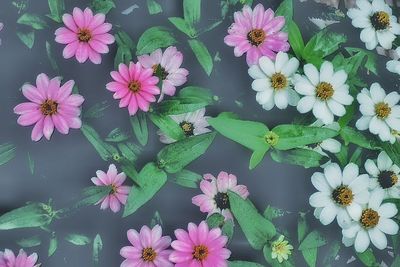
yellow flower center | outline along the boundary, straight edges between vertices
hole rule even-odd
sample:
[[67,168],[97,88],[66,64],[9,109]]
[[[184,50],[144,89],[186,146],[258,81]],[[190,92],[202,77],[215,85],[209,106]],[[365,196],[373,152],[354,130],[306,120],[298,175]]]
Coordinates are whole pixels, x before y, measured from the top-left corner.
[[338,204],[343,206],[347,206],[351,204],[353,200],[354,196],[350,188],[349,188],[346,186],[342,185],[333,190],[333,191],[331,195],[333,200]]
[[208,257],[209,253],[208,248],[206,246],[202,245],[198,245],[194,247],[193,256],[193,258],[199,261],[203,261],[204,260]]
[[183,131],[186,136],[191,136],[195,133],[193,133],[194,129],[194,125],[192,123],[185,121],[184,121],[179,124]]
[[153,71],[153,75],[155,75],[161,79],[161,80],[165,80],[167,78],[168,74],[168,72],[166,72],[165,68],[161,67],[161,65],[160,64],[156,64],[152,66]]
[[275,133],[271,131],[269,132],[264,136],[265,142],[271,146],[275,146],[278,142],[279,140],[279,136]]
[[92,37],[91,33],[88,29],[82,28],[84,29],[79,29],[78,34],[78,39],[82,42],[88,42],[90,41]]
[[371,23],[375,30],[382,30],[387,29],[390,25],[390,18],[389,14],[383,11],[377,11],[379,12],[375,12],[370,18]]
[[157,255],[157,254],[153,248],[149,247],[148,248],[144,248],[142,251],[142,257],[143,261],[148,262],[153,262],[155,259]]
[[288,83],[287,79],[283,74],[279,73],[274,73],[271,78],[271,82],[272,86],[275,90],[285,89]]
[[369,208],[364,210],[363,211],[360,220],[361,225],[366,229],[375,227],[378,224],[380,216],[379,216],[378,212]]
[[48,115],[53,115],[57,113],[58,105],[58,103],[52,100],[48,99],[46,101],[41,104],[40,109],[43,115],[47,116]]
[[320,99],[324,101],[329,99],[333,96],[334,92],[332,85],[330,83],[322,82],[318,84],[316,88],[316,96]]
[[258,46],[263,43],[266,38],[266,33],[261,29],[253,29],[247,34],[247,38],[250,43],[254,46]]
[[131,81],[128,85],[128,87],[131,91],[135,93],[139,91],[141,87],[141,86],[140,82],[136,81]]
[[387,103],[381,102],[376,104],[375,105],[375,114],[376,114],[378,118],[382,119],[386,119],[390,114],[391,113],[391,109]]

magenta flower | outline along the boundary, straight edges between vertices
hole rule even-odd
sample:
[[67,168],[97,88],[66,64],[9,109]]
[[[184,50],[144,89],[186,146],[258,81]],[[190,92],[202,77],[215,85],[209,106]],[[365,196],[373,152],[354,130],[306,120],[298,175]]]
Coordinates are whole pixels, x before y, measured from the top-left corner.
[[56,77],[50,80],[48,76],[42,73],[37,76],[36,83],[36,87],[32,85],[28,84],[23,85],[22,90],[23,95],[31,102],[25,102],[18,105],[14,108],[14,112],[19,115],[17,123],[23,126],[35,125],[32,131],[31,138],[34,141],[39,141],[43,135],[49,140],[55,128],[62,134],[68,134],[70,128],[79,129],[82,123],[79,117],[81,112],[80,107],[84,100],[82,96],[78,94],[72,94],[72,90],[75,82],[71,79],[61,86],[61,77]]
[[140,233],[132,229],[127,232],[128,239],[132,245],[123,247],[120,251],[120,255],[125,258],[126,258],[119,267],[134,267],[138,266],[147,267],[170,267],[174,266],[168,259],[172,250],[168,249],[171,243],[171,238],[168,236],[162,236],[162,230],[160,226],[156,225],[151,229],[146,226],[141,227]]
[[237,178],[235,175],[231,174],[221,171],[216,179],[212,174],[206,174],[202,177],[205,179],[200,182],[200,188],[203,193],[192,198],[192,203],[200,207],[201,212],[208,213],[208,215],[215,213],[219,213],[225,217],[225,219],[233,219],[230,209],[230,205],[229,198],[227,192],[232,191],[238,194],[244,199],[248,198],[249,193],[245,185],[237,185]]
[[189,223],[188,228],[188,232],[182,229],[175,230],[175,235],[177,240],[173,241],[171,245],[174,250],[169,257],[170,261],[174,262],[176,267],[186,267],[190,266],[197,267],[227,267],[228,265],[227,259],[229,258],[231,253],[229,249],[225,248],[228,241],[227,237],[222,235],[220,228],[215,228],[210,230],[206,222],[202,221],[198,226],[193,223]]
[[160,94],[160,90],[157,86],[159,79],[153,75],[153,68],[143,68],[139,62],[135,64],[132,61],[128,66],[124,64],[119,64],[119,71],[112,71],[111,75],[114,81],[107,84],[106,88],[110,91],[114,92],[113,99],[120,99],[119,108],[128,107],[129,114],[134,116],[139,109],[146,112],[149,110],[150,103],[156,101],[155,95]]
[[108,45],[113,43],[115,41],[114,36],[108,33],[113,26],[109,23],[105,23],[105,15],[101,13],[94,15],[91,9],[87,8],[83,11],[75,6],[72,14],[64,14],[62,18],[66,27],[58,28],[55,33],[56,36],[55,41],[59,43],[68,45],[63,49],[63,56],[66,60],[75,56],[79,63],[84,63],[88,58],[95,64],[101,64],[101,54],[105,54],[109,52]]
[[181,67],[183,60],[183,54],[174,47],[170,46],[163,53],[161,49],[157,49],[149,55],[143,55],[138,57],[138,60],[144,68],[153,68],[153,74],[159,77],[162,81],[161,94],[157,102],[161,102],[164,97],[164,94],[171,96],[175,94],[176,90],[176,86],[181,86],[187,81],[187,77],[189,73],[187,69]]
[[109,207],[114,213],[118,212],[121,208],[121,204],[125,206],[131,186],[123,186],[126,176],[124,172],[118,173],[116,166],[113,164],[111,164],[108,169],[107,174],[99,169],[96,173],[97,177],[91,178],[92,182],[97,186],[111,186],[111,190],[109,194],[97,202],[96,205],[101,203],[101,209],[106,209]]
[[40,265],[35,265],[39,256],[35,253],[33,253],[29,257],[23,249],[20,250],[18,255],[16,257],[12,251],[8,249],[4,249],[6,250],[4,252],[0,251],[0,267],[33,267],[37,266],[38,267]]
[[234,12],[234,22],[228,30],[228,35],[224,38],[224,42],[229,46],[234,47],[234,53],[236,57],[239,57],[246,53],[246,60],[248,65],[252,65],[258,63],[258,59],[262,56],[266,56],[274,60],[277,52],[281,51],[285,52],[289,50],[288,36],[287,33],[279,31],[283,28],[285,21],[283,16],[274,17],[274,12],[270,9],[265,10],[262,4],[257,4],[253,11],[249,6],[245,5],[242,11]]

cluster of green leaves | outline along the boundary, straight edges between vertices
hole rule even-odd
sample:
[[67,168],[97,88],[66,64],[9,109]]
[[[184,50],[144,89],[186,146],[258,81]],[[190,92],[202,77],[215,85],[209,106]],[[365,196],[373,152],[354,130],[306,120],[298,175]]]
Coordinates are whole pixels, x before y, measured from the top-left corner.
[[3,143],[5,144],[0,144],[0,166],[7,163],[8,162],[14,158],[16,154],[16,148],[13,144],[9,143]]

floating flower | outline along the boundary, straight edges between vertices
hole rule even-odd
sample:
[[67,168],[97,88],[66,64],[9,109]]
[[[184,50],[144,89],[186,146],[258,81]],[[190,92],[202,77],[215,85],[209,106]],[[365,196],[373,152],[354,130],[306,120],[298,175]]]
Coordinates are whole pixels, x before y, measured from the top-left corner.
[[19,115],[17,122],[23,126],[35,125],[32,131],[31,137],[33,141],[39,141],[43,135],[49,140],[55,128],[62,134],[68,134],[70,128],[79,129],[82,123],[79,117],[81,112],[80,107],[84,100],[82,96],[78,94],[72,94],[72,90],[75,82],[71,79],[61,86],[61,77],[56,77],[50,80],[48,76],[42,73],[37,76],[36,83],[36,87],[32,85],[28,84],[23,85],[22,90],[23,95],[31,102],[25,102],[18,105],[14,108],[14,112]]
[[111,190],[109,194],[101,199],[96,204],[101,203],[101,209],[106,209],[109,207],[115,213],[119,211],[121,207],[121,204],[124,205],[126,204],[127,198],[130,191],[130,186],[123,186],[126,176],[124,172],[118,173],[116,166],[113,164],[111,164],[108,169],[107,174],[99,169],[96,173],[97,177],[91,178],[91,181],[97,186],[110,186]]
[[334,121],[334,115],[341,117],[346,113],[344,105],[349,105],[353,102],[353,98],[349,93],[349,87],[346,83],[347,75],[344,70],[334,71],[332,63],[325,61],[322,65],[319,73],[315,66],[311,64],[306,64],[304,67],[305,76],[303,75],[296,74],[294,80],[295,89],[299,94],[304,95],[300,100],[297,106],[298,111],[301,113],[306,113],[312,110],[315,117],[319,119],[325,124],[332,124]]
[[379,189],[372,192],[367,206],[362,211],[360,219],[351,223],[351,225],[342,230],[343,237],[342,241],[347,246],[352,246],[354,243],[355,250],[360,253],[364,252],[368,247],[371,241],[375,247],[382,250],[387,247],[387,239],[385,234],[392,235],[397,235],[400,226],[392,219],[397,213],[398,211],[394,203],[382,203],[384,196],[383,190]]
[[397,59],[398,60],[394,60],[394,59],[387,62],[386,65],[387,70],[389,70],[389,71],[397,74],[400,75],[400,63],[399,59],[400,55],[400,47],[397,47],[395,51]]
[[234,53],[236,57],[239,57],[246,53],[246,61],[248,65],[257,64],[258,60],[261,56],[266,56],[274,60],[276,56],[276,52],[283,51],[285,52],[289,50],[290,46],[287,41],[288,37],[287,33],[280,31],[285,24],[285,19],[281,16],[274,17],[274,12],[270,9],[265,10],[263,4],[257,4],[253,11],[249,6],[245,5],[242,11],[234,12],[234,22],[228,30],[228,35],[224,38],[224,42],[229,46],[234,47]]
[[[210,126],[207,121],[208,116],[205,116],[205,107],[195,111],[177,115],[169,115],[181,128],[186,137],[193,136],[202,134],[212,131],[206,127]],[[176,140],[168,136],[164,133],[160,131],[156,131],[160,136],[160,142],[167,144],[171,143],[176,142]]]
[[159,79],[153,75],[153,68],[143,68],[140,63],[136,63],[130,62],[129,66],[124,64],[119,64],[119,71],[112,71],[111,75],[114,81],[107,84],[106,88],[110,91],[114,92],[113,99],[120,99],[119,108],[128,107],[129,115],[135,115],[139,109],[143,111],[147,112],[151,103],[156,101],[155,95],[160,94],[160,90],[157,86]]
[[311,180],[313,185],[319,192],[312,194],[309,201],[311,206],[316,208],[314,215],[325,225],[329,225],[336,217],[338,224],[342,227],[349,224],[351,220],[360,220],[362,209],[362,204],[368,203],[369,197],[368,187],[369,183],[369,177],[367,174],[359,175],[359,169],[357,165],[353,163],[348,164],[342,171],[337,163],[331,163],[324,168],[324,173],[316,172],[312,175]]
[[373,83],[370,88],[370,90],[363,88],[361,92],[357,95],[357,99],[360,104],[360,110],[362,117],[356,121],[356,125],[357,129],[362,130],[368,129],[372,133],[379,136],[382,141],[389,141],[393,144],[396,140],[393,131],[400,131],[400,105],[397,105],[400,99],[400,94],[396,92],[392,92],[387,95],[384,89],[380,85],[379,83]]
[[292,88],[292,77],[297,70],[299,65],[299,61],[293,57],[290,60],[287,53],[279,52],[276,57],[275,62],[264,56],[259,59],[258,64],[252,65],[249,69],[248,73],[254,80],[252,83],[252,89],[257,92],[256,97],[257,102],[266,110],[271,110],[275,105],[280,109],[285,109],[289,105],[296,106],[299,100],[299,96]]
[[293,250],[293,246],[289,244],[290,243],[286,240],[284,240],[284,236],[282,235],[280,235],[280,237],[272,243],[271,248],[272,250],[271,255],[272,259],[277,259],[279,263],[283,263],[281,262],[286,261],[291,254],[291,250]]
[[4,249],[6,250],[4,252],[0,251],[0,267],[39,267],[40,265],[41,264],[36,265],[38,257],[39,256],[35,253],[34,253],[28,256],[26,252],[22,249],[20,250],[18,255],[16,257],[12,251],[8,249]]
[[170,46],[163,53],[161,49],[157,49],[149,55],[143,55],[138,57],[138,60],[144,68],[153,68],[153,75],[157,76],[162,82],[161,93],[158,102],[162,101],[164,97],[164,94],[171,96],[175,94],[176,90],[176,86],[181,86],[187,81],[187,77],[189,73],[187,69],[181,67],[183,60],[183,54],[174,47]]
[[150,267],[171,267],[175,266],[168,259],[172,251],[168,249],[171,243],[171,238],[168,236],[162,236],[162,229],[158,224],[151,229],[146,226],[141,227],[140,233],[132,229],[128,230],[127,235],[128,239],[132,245],[123,247],[120,251],[120,255],[126,259],[122,262],[121,267],[147,266]]
[[55,41],[59,43],[68,45],[63,49],[63,58],[68,59],[75,56],[79,63],[84,63],[88,58],[95,64],[101,64],[101,54],[105,54],[109,52],[108,45],[113,43],[115,41],[114,36],[108,33],[113,26],[109,23],[105,23],[105,15],[101,13],[94,15],[91,9],[87,8],[83,11],[75,6],[72,14],[64,14],[62,19],[66,27],[58,28],[55,33],[56,36]]
[[216,267],[227,267],[228,265],[227,259],[229,258],[231,253],[229,249],[225,248],[228,241],[227,237],[222,235],[220,228],[214,228],[210,230],[206,222],[202,221],[198,226],[193,223],[189,223],[188,228],[188,232],[182,229],[175,230],[175,235],[177,240],[173,241],[171,245],[174,250],[169,257],[170,261],[174,262],[176,267],[194,266],[201,267],[211,266]]
[[354,27],[363,29],[360,34],[360,38],[366,45],[367,49],[371,50],[377,47],[378,43],[385,49],[391,49],[393,41],[400,32],[400,25],[397,21],[396,17],[392,15],[392,9],[386,4],[384,0],[373,0],[372,3],[366,0],[359,0],[357,3],[357,8],[352,8],[346,13],[352,20],[352,24]]
[[384,150],[378,156],[377,161],[377,165],[373,160],[369,159],[365,162],[365,168],[372,178],[370,184],[370,189],[375,190],[373,189],[379,188],[383,189],[385,193],[385,198],[400,198],[400,169],[397,165],[396,166]]

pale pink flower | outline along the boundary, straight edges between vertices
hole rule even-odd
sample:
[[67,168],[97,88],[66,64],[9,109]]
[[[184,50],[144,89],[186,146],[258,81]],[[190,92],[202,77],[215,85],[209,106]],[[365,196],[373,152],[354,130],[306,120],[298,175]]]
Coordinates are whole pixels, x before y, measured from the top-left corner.
[[224,38],[224,42],[229,46],[234,47],[234,53],[236,57],[239,57],[246,53],[246,60],[248,65],[256,64],[261,56],[266,56],[274,60],[277,52],[281,51],[285,52],[289,50],[290,46],[288,42],[288,34],[280,31],[285,24],[285,19],[281,16],[274,17],[274,12],[270,9],[265,10],[263,4],[257,4],[253,11],[249,6],[245,5],[242,11],[234,12],[234,22],[228,30],[228,35]]
[[63,58],[68,59],[75,56],[79,63],[84,63],[88,58],[95,64],[101,64],[101,54],[105,54],[109,52],[108,45],[113,43],[115,40],[114,36],[108,33],[113,26],[109,23],[105,23],[105,15],[101,13],[93,15],[92,9],[87,8],[83,11],[75,6],[72,14],[64,14],[62,18],[66,27],[58,28],[55,33],[56,36],[55,41],[59,43],[68,45],[63,49]]
[[189,73],[187,69],[181,67],[183,60],[183,54],[176,49],[176,47],[170,46],[163,53],[161,49],[157,49],[149,55],[143,55],[138,57],[138,60],[144,68],[153,68],[153,75],[156,75],[162,82],[161,94],[158,100],[158,102],[162,101],[164,97],[164,94],[171,96],[175,94],[176,90],[176,86],[181,86],[187,81],[187,77]]
[[113,99],[120,99],[119,108],[128,107],[129,115],[135,115],[138,110],[139,109],[146,112],[149,110],[150,103],[156,101],[155,95],[160,94],[160,90],[157,86],[159,79],[153,75],[153,71],[152,68],[143,68],[139,62],[135,64],[130,61],[129,67],[124,64],[119,64],[119,71],[112,71],[111,75],[114,80],[106,85],[106,88],[110,91],[114,92]]
[[111,190],[109,194],[101,199],[96,204],[101,203],[101,209],[105,209],[110,208],[114,213],[118,212],[121,208],[121,204],[125,206],[131,187],[129,186],[123,186],[126,176],[124,172],[118,173],[116,166],[113,164],[111,164],[108,169],[107,174],[99,169],[96,173],[97,177],[91,178],[91,181],[97,186],[111,186]]
[[25,102],[18,105],[14,108],[14,112],[19,115],[17,123],[23,126],[29,126],[35,124],[31,135],[32,141],[39,141],[43,135],[49,140],[55,128],[62,134],[68,134],[70,128],[79,129],[82,123],[79,117],[81,112],[80,107],[85,99],[80,94],[72,94],[72,90],[75,82],[71,79],[61,86],[61,77],[56,77],[50,80],[48,76],[42,73],[37,76],[36,83],[36,87],[32,85],[28,84],[23,85],[22,90],[23,95],[31,102]]
[[203,193],[192,198],[192,203],[200,207],[201,212],[208,213],[208,215],[215,213],[219,213],[225,217],[225,219],[233,219],[230,209],[230,205],[229,198],[227,192],[232,191],[238,194],[244,199],[248,198],[249,193],[245,185],[237,185],[237,178],[234,174],[229,174],[223,171],[221,171],[216,179],[212,174],[206,174],[202,177],[204,178],[200,183],[200,188]]
[[39,256],[35,253],[34,253],[29,256],[27,254],[23,249],[20,250],[18,255],[16,257],[12,250],[7,249],[6,248],[4,252],[0,251],[0,267],[31,267],[40,266],[40,264],[36,265],[38,257]]
[[223,236],[220,228],[214,228],[210,230],[206,222],[202,221],[198,226],[193,223],[188,223],[188,232],[182,229],[175,230],[175,235],[177,240],[173,241],[171,245],[174,250],[169,257],[170,261],[174,262],[176,267],[186,267],[190,266],[197,267],[227,267],[228,263],[227,259],[231,256],[231,251],[225,247],[229,239],[225,236]]
[[169,260],[169,256],[173,250],[168,249],[171,243],[171,238],[168,236],[162,236],[162,230],[160,226],[156,225],[151,229],[146,226],[142,227],[139,234],[136,230],[130,229],[127,233],[128,239],[132,245],[123,247],[120,251],[120,255],[125,258],[126,258],[119,267],[140,267],[138,266],[147,267],[170,267],[175,266]]

